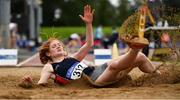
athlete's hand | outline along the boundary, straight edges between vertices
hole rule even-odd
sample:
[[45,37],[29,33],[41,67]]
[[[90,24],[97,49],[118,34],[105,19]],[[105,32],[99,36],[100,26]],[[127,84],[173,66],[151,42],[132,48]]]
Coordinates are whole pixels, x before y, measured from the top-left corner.
[[32,88],[34,84],[33,85],[33,80],[31,76],[27,75],[29,76],[24,76],[21,80],[19,84],[20,87],[27,88]]
[[79,15],[80,17],[86,24],[91,23],[92,23],[93,19],[93,15],[95,10],[94,9],[92,10],[90,5],[86,5],[84,8],[84,15],[82,16],[83,15]]

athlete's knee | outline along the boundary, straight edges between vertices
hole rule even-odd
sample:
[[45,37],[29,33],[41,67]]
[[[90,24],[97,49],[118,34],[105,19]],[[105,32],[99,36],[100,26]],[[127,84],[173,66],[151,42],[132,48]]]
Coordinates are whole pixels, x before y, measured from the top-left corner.
[[142,53],[141,52],[139,53],[137,58],[139,62],[143,62],[146,61],[147,57]]
[[114,73],[118,73],[121,69],[122,70],[120,66],[121,65],[116,64],[116,62],[115,62],[113,63],[112,63],[108,65],[108,70],[109,70]]
[[112,63],[108,65],[108,70],[109,70],[115,73],[118,72],[119,72],[120,68],[119,70],[120,66],[119,68],[118,65],[114,63]]

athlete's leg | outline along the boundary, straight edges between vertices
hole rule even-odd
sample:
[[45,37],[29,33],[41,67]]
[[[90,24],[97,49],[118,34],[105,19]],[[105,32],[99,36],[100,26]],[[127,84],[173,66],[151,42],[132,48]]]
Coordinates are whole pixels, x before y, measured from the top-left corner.
[[[140,49],[142,49],[147,43],[148,45],[148,40],[144,39],[142,40],[138,38],[133,40],[135,41],[133,42],[129,42],[128,44],[131,49],[125,54],[121,56],[116,59],[114,59],[107,63],[108,67],[106,69],[98,78],[95,82],[99,83],[104,82],[108,82],[117,80],[117,79],[119,75],[120,71],[125,70],[127,71],[127,73],[133,69],[134,67],[132,66],[138,63],[142,64],[139,67],[142,71],[150,73],[154,71],[155,69],[155,68],[150,62],[147,58],[145,58],[143,54],[139,54]],[[142,56],[143,58],[140,57]]]
[[127,53],[115,59],[114,59],[107,63],[108,66],[104,72],[100,75],[96,81],[96,82],[100,83],[101,82],[106,82],[113,81],[117,80],[117,77],[120,71],[130,68],[131,68],[131,67],[135,60],[140,50],[141,49],[130,49]]
[[[97,82],[105,82],[114,81],[120,78],[124,75],[129,73],[133,68],[138,67],[139,67],[140,70],[146,73],[155,73],[153,72],[160,74],[160,71],[155,68],[155,67],[147,57],[142,53],[132,49],[133,50],[130,50],[127,54],[123,55],[116,59],[109,62],[108,61],[108,66],[107,68],[100,76],[96,81]],[[120,72],[124,71],[123,72],[123,73]]]
[[139,67],[140,70],[146,73],[156,73],[160,74],[160,70],[159,72],[158,68],[155,67],[151,62],[144,54],[140,52],[139,54],[138,52],[138,55],[133,65],[135,65],[135,67]]

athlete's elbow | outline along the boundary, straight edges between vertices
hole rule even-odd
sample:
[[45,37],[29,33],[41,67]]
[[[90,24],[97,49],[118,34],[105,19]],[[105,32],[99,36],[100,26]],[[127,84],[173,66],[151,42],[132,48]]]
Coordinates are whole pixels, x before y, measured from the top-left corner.
[[47,81],[42,79],[40,79],[37,84],[39,85],[46,84],[47,84]]
[[39,80],[37,84],[41,86],[46,86],[47,84],[47,82],[41,82]]
[[90,47],[94,46],[94,41],[91,41],[90,43]]
[[88,44],[89,47],[93,47],[94,43],[94,42]]
[[91,47],[94,45],[94,42],[88,41],[86,42],[86,46]]

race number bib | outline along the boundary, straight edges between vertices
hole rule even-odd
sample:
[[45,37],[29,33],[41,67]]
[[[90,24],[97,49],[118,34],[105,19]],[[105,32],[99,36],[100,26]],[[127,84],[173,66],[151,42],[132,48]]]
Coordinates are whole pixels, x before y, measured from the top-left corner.
[[73,64],[70,69],[68,69],[66,76],[68,78],[75,80],[75,79],[79,79],[81,76],[84,69],[88,67],[87,65],[81,62],[76,62],[78,63]]

